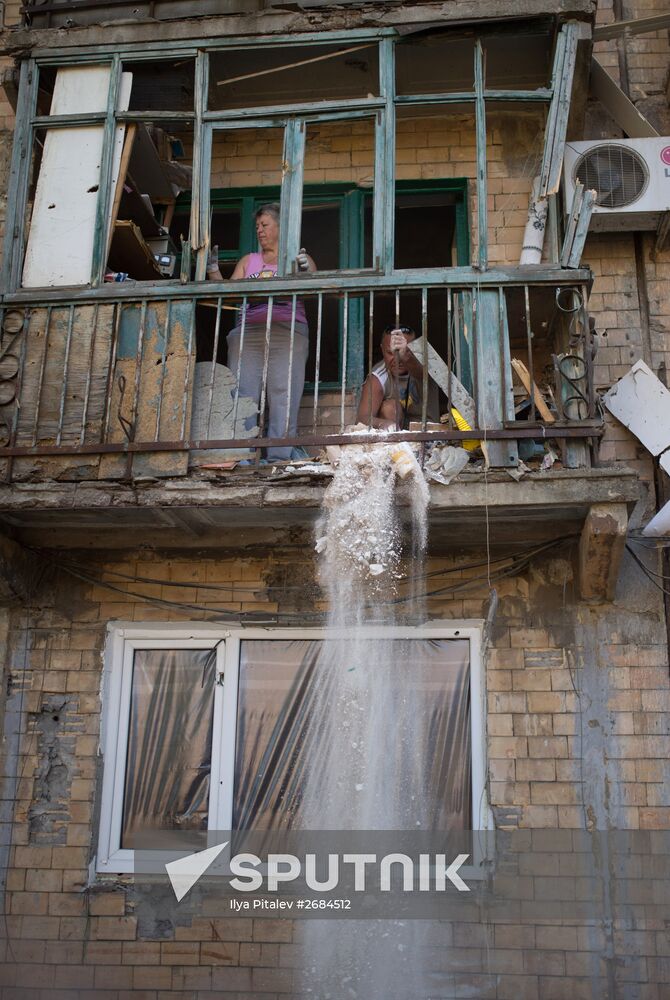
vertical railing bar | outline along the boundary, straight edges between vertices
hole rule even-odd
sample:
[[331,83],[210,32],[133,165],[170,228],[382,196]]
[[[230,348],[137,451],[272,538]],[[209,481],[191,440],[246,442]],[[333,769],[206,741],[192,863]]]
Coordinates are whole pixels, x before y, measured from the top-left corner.
[[289,433],[292,396],[292,377],[294,353],[295,327],[297,296],[292,294],[292,303],[289,353],[288,379],[287,394],[287,408],[284,432],[284,436],[288,437]]
[[322,302],[323,294],[319,291],[317,305],[317,325],[314,388],[313,421],[312,420],[313,433],[316,433],[319,395],[320,363],[322,324]]
[[[428,344],[427,289],[425,285],[421,291],[422,300],[421,309],[421,325],[423,342],[424,342],[422,373],[422,414],[421,418],[422,424],[422,430],[425,431],[427,422],[428,390]],[[425,450],[425,442],[422,446],[422,451]]]
[[[383,274],[391,274],[394,266],[395,232],[396,144],[395,131],[395,41],[390,38],[383,38],[379,44],[380,76],[380,95],[385,101],[384,115],[378,116],[377,126],[382,132],[380,144],[376,143],[375,188],[381,187],[379,204],[383,212],[383,240],[381,248]],[[383,157],[380,165],[379,161],[379,153]],[[381,165],[381,176],[378,169]]]
[[[139,399],[144,338],[146,327],[146,318],[148,303],[145,298],[141,303],[140,323],[138,339],[138,345],[135,363],[135,378],[131,408],[131,414],[129,424],[133,441],[136,437],[136,428],[135,423],[139,407]],[[133,471],[134,455],[133,451],[127,451],[125,478],[131,481]]]
[[397,328],[400,324],[400,293],[399,289],[396,289],[395,294],[395,325]]
[[455,352],[456,374],[458,379],[462,381],[463,376],[462,371],[461,338],[461,330],[465,322],[465,312],[464,308],[463,291],[459,293],[459,300],[454,303],[454,309],[453,313],[454,323],[454,344]]
[[348,336],[348,325],[349,303],[348,292],[344,291],[343,321],[342,369],[341,397],[340,408],[340,432],[344,432],[345,420],[345,406],[346,390],[347,368]]
[[587,380],[589,405],[588,412],[589,419],[595,418],[595,394],[594,383],[592,342],[589,317],[587,307],[587,289],[585,285],[581,285],[581,290],[582,305],[581,309],[584,332],[584,357]]
[[196,318],[196,313],[195,302],[192,302],[190,316],[189,331],[187,349],[187,360],[185,368],[182,410],[182,418],[180,432],[180,440],[184,443],[186,435],[187,408],[189,395],[189,385],[191,374],[191,370],[193,363],[193,345],[195,336]]
[[241,314],[240,339],[236,377],[235,395],[233,413],[233,425],[232,434],[233,438],[237,438],[237,426],[239,399],[240,394],[239,389],[245,333],[246,324],[247,302],[247,296],[243,297]]
[[480,419],[480,409],[479,405],[480,391],[480,371],[479,356],[480,318],[481,314],[480,305],[480,289],[478,287],[473,289],[473,293],[472,300],[473,304],[472,317],[472,360],[473,366],[472,379],[474,391],[474,397],[476,420],[477,426],[483,424],[482,430],[486,431],[486,422]]
[[111,414],[113,375],[116,362],[116,355],[121,317],[123,305],[119,303],[115,303],[113,307],[114,311],[114,317],[112,335],[110,346],[106,391],[105,412],[102,424],[100,442],[104,443],[108,437]]
[[475,45],[475,65],[474,69],[476,98],[475,105],[477,160],[477,182],[478,236],[479,240],[478,255],[479,268],[483,271],[488,268],[488,193],[486,131],[486,115],[484,93],[484,69],[483,52],[481,39],[477,38]]
[[[22,339],[19,366],[16,382],[15,401],[15,405],[10,436],[10,447],[15,447],[18,434],[18,427],[21,404],[21,395],[27,350],[27,346],[30,327],[30,322],[27,318],[25,331]],[[4,479],[7,482],[11,482],[14,462],[14,456],[8,456]]]
[[[259,436],[264,437],[265,419],[265,409],[267,390],[267,379],[269,364],[269,360],[271,329],[271,325],[273,306],[273,296],[269,296],[268,301],[268,307],[266,323],[264,357],[263,366],[261,392],[259,412]],[[260,449],[256,449],[256,466],[260,461]]]
[[529,289],[528,285],[524,285],[524,296],[526,327],[528,366],[530,382],[530,388],[529,392],[530,396],[531,406],[530,416],[532,421],[536,421],[536,411],[534,395],[535,382],[534,371],[532,345],[532,332],[530,314]]
[[206,265],[210,242],[210,215],[209,208],[210,198],[212,125],[202,120],[206,107],[209,79],[209,54],[205,51],[199,50],[196,58],[194,79],[195,89],[194,109],[195,113],[194,136],[193,174],[191,200],[190,243],[196,255],[195,266],[195,281],[203,281],[206,277]]
[[166,312],[161,363],[161,373],[157,404],[157,409],[154,441],[160,440],[160,428],[164,390],[167,371],[167,365],[168,347],[171,331],[171,312],[172,300],[168,299],[166,303]]
[[84,396],[82,416],[82,424],[80,436],[80,444],[84,444],[85,440],[86,428],[92,380],[92,372],[96,346],[100,304],[97,301],[94,306],[93,322],[89,355],[89,359]]
[[508,367],[505,362],[506,360],[506,354],[504,340],[505,333],[504,314],[504,291],[502,286],[498,286],[498,342],[499,356],[498,363],[502,369],[502,378],[500,381],[500,391],[501,395],[500,404],[500,411],[502,415],[502,420],[505,421],[509,418],[507,404],[507,400],[509,385],[509,376]]
[[447,362],[448,372],[447,376],[448,386],[448,399],[447,414],[448,418],[447,425],[450,431],[453,427],[452,400],[452,377],[453,355],[452,339],[454,334],[452,327],[454,320],[454,315],[452,309],[452,290],[448,288],[447,291]]
[[32,447],[36,446],[39,427],[39,420],[43,390],[43,385],[47,358],[49,338],[49,332],[51,323],[52,307],[50,304],[47,309],[46,321],[44,339],[44,344],[38,381],[34,420],[33,424]]
[[212,357],[210,372],[210,382],[208,395],[207,418],[205,433],[206,438],[211,438],[211,417],[212,411],[218,353],[218,347],[220,335],[220,330],[222,310],[222,296],[217,297],[217,308],[214,337]]
[[[21,350],[21,355],[17,380],[15,398],[16,402],[15,411],[13,417],[11,437],[11,446],[15,448],[18,432],[18,425],[20,410],[20,395],[22,388],[23,378],[23,374],[25,366],[25,360],[27,353],[27,344],[30,327],[30,323],[28,319],[25,333],[22,339]],[[13,464],[10,457],[10,466]]]
[[368,384],[369,414],[368,425],[371,429],[373,417],[372,412],[372,383],[371,383],[373,367],[374,343],[374,290],[370,289],[369,314],[369,321],[368,344],[369,357],[368,364]]
[[58,426],[55,443],[58,447],[62,442],[62,435],[65,406],[67,391],[69,360],[72,338],[75,305],[72,303],[69,308],[69,315],[63,369],[63,382],[60,401],[59,412]]

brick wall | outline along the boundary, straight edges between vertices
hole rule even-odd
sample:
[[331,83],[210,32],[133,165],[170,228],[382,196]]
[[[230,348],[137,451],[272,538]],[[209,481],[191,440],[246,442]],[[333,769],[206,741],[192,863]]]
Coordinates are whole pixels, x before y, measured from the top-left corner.
[[[501,112],[493,110],[488,114],[489,257],[492,263],[516,263],[520,255],[532,181],[540,161],[543,129],[543,111]],[[478,240],[475,188],[476,168],[476,146],[473,115],[465,113],[449,115],[436,114],[399,118],[397,123],[396,174],[398,180],[468,179],[470,193],[471,245],[475,254]],[[374,175],[374,132],[371,122],[321,123],[307,128],[304,183],[348,182],[371,188]],[[281,184],[282,137],[279,129],[270,137],[266,131],[246,129],[215,133],[212,157],[212,188]]]
[[[654,591],[633,565],[626,565],[615,605],[595,610],[575,601],[574,550],[568,542],[553,558],[537,558],[526,572],[496,584],[500,600],[486,672],[490,797],[498,826],[521,831],[496,884],[508,904],[498,912],[461,911],[459,921],[434,925],[425,962],[435,975],[448,976],[451,990],[478,989],[481,998],[591,996],[593,963],[611,962],[613,982],[634,984],[637,996],[660,1000],[670,948],[666,935],[653,932],[653,915],[638,907],[634,936],[619,913],[611,940],[595,932],[578,905],[590,881],[550,882],[586,856],[588,842],[575,839],[605,828],[666,830],[670,819],[669,679],[662,613]],[[303,961],[304,926],[287,921],[198,917],[142,931],[129,879],[109,876],[90,882],[88,868],[95,851],[100,790],[101,657],[108,621],[187,621],[193,617],[60,574],[31,604],[10,614],[8,709],[20,718],[20,742],[15,756],[5,747],[4,772],[16,780],[16,806],[12,830],[7,882],[5,959],[0,972],[1,1000],[85,1000],[147,1000],[253,996],[270,1000],[294,996],[293,974]],[[101,556],[73,553],[98,578],[105,569],[158,581],[152,584],[120,583],[121,591],[141,591],[149,597],[250,611],[297,611],[314,608],[312,536],[293,535],[290,546],[219,556],[211,550],[195,556],[143,552]],[[481,576],[485,553],[470,551],[432,557],[427,567],[432,588]],[[430,618],[482,618],[488,602],[487,581],[451,598],[439,594],[426,598]],[[522,900],[541,900],[558,883],[576,909],[548,926],[520,908]],[[564,839],[544,847],[523,838],[524,831],[562,830]],[[304,582],[298,594],[277,581]],[[230,588],[213,595],[206,583]],[[178,588],[178,583],[201,584],[203,589]]]

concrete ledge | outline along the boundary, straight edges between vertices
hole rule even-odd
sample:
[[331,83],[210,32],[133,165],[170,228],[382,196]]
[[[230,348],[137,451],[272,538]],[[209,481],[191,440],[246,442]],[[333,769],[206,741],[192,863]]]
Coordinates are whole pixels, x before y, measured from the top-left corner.
[[[318,517],[328,480],[323,476],[290,475],[281,478],[249,472],[213,477],[148,482],[131,485],[114,482],[86,483],[19,483],[0,487],[0,522],[23,540],[52,547],[64,544],[95,544],[95,540],[117,547],[145,542],[154,545],[225,544],[224,535],[255,526],[270,531],[287,527],[306,528]],[[457,539],[460,545],[474,544],[479,538],[476,528],[488,519],[498,540],[514,543],[521,523],[524,527],[524,538],[579,532],[592,506],[617,504],[630,510],[644,490],[633,471],[618,468],[531,473],[518,483],[505,473],[466,473],[450,486],[432,485],[429,516],[431,538],[440,544]]]

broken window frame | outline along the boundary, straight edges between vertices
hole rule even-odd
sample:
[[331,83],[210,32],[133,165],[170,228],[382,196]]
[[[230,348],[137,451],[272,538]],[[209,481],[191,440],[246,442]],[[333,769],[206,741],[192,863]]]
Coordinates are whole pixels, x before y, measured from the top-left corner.
[[[131,702],[133,662],[135,649],[216,649],[213,734],[208,817],[208,830],[231,830],[232,824],[236,764],[237,708],[241,640],[326,639],[326,628],[233,628],[197,623],[188,626],[171,624],[116,624],[109,626],[104,666],[101,741],[103,752],[103,770],[98,847],[94,866],[97,874],[129,874],[135,871],[135,850],[120,849]],[[470,645],[471,801],[474,830],[492,830],[493,826],[487,791],[485,719],[485,677],[482,656],[482,621],[443,620],[420,626],[365,627],[365,638],[428,639],[467,639]],[[151,851],[152,861],[170,860],[175,852]]]
[[[541,193],[552,195],[558,190],[580,24],[569,20],[557,29],[551,86],[537,90],[487,90],[480,31],[477,36],[475,47],[475,84],[473,93],[395,96],[395,29],[331,32],[261,38],[209,40],[161,49],[135,45],[122,46],[113,55],[105,45],[89,51],[37,52],[21,66],[17,122],[10,174],[8,212],[2,274],[2,293],[19,292],[27,234],[25,219],[29,180],[25,166],[30,160],[35,129],[99,123],[105,128],[96,217],[96,237],[91,270],[91,288],[102,296],[108,230],[114,129],[117,123],[136,121],[185,120],[194,124],[194,146],[191,242],[196,251],[196,283],[204,280],[209,249],[207,208],[211,150],[207,144],[213,125],[229,120],[275,118],[283,116],[287,121],[328,120],[328,115],[377,114],[373,224],[373,258],[379,274],[391,278],[403,274],[393,267],[395,174],[395,108],[399,105],[434,103],[442,106],[465,101],[475,106],[477,153],[476,201],[478,206],[479,259],[470,268],[473,277],[488,267],[486,120],[487,101],[540,101],[549,105],[544,145]],[[359,40],[378,40],[379,51],[380,96],[352,101],[309,102],[286,109],[264,108],[217,112],[207,110],[210,51],[243,46],[350,43]],[[116,100],[123,66],[132,71],[132,62],[159,61],[179,57],[195,57],[195,107],[192,115],[181,112],[116,112]],[[36,114],[39,66],[55,67],[83,63],[110,64],[112,68],[106,112],[92,115],[40,116]],[[302,164],[298,162],[282,202],[280,262],[284,270],[299,248],[299,200],[295,195],[302,187]],[[301,142],[296,125],[287,151],[295,153]],[[448,281],[449,269],[436,269]],[[157,289],[169,287],[168,280],[156,284]]]

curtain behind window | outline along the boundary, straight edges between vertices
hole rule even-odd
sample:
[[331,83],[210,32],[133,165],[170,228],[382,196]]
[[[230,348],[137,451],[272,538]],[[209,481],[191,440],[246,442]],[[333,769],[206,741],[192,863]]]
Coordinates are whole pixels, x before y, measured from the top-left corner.
[[[235,791],[233,826],[234,830],[297,830],[306,827],[301,804],[301,788],[305,765],[306,724],[315,694],[313,680],[323,640],[244,640],[241,644]],[[415,694],[428,723],[420,729],[428,735],[422,751],[431,829],[446,831],[472,829],[469,641],[445,639],[418,639],[393,642],[396,649],[394,683],[401,685],[421,684]]]
[[178,846],[184,848],[183,832],[189,832],[194,851],[206,847],[206,837],[211,760],[214,682],[216,655],[214,650],[181,649],[177,650],[136,650],[134,656],[121,846],[127,849],[166,849],[170,847],[170,831],[180,831]]

